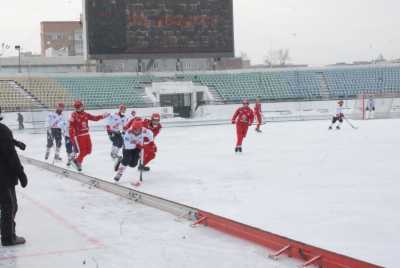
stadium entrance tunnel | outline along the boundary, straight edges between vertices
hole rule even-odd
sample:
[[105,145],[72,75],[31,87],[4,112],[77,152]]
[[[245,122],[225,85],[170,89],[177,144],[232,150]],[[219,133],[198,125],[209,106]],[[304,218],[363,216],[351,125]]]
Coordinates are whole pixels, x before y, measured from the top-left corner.
[[153,83],[145,89],[148,96],[152,96],[154,98],[154,102],[159,103],[161,107],[173,107],[174,112],[175,116],[186,118],[190,118],[194,113],[197,107],[202,103],[208,101],[213,100],[213,97],[208,88],[208,87],[200,85],[195,84],[191,81],[186,81],[178,82],[173,81],[169,82],[157,82]]

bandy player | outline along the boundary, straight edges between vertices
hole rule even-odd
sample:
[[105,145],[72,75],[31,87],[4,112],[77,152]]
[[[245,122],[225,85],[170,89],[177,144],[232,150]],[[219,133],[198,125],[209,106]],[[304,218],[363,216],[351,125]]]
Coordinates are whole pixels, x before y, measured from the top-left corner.
[[367,102],[366,111],[366,119],[374,119],[375,107],[375,103],[374,99],[370,98],[369,98]]
[[101,115],[94,116],[84,111],[84,105],[79,99],[74,102],[75,113],[74,111],[71,115],[69,125],[69,130],[70,138],[72,143],[77,149],[79,153],[73,160],[72,162],[78,171],[82,171],[82,163],[85,157],[90,154],[92,150],[92,146],[91,139],[89,133],[89,126],[88,121],[98,121],[103,119],[109,116],[109,113],[105,113]]
[[256,98],[256,101],[254,109],[254,113],[257,123],[255,131],[260,132],[258,133],[262,132],[260,128],[260,127],[262,123],[262,112],[260,98]]
[[336,129],[340,130],[338,129],[342,128],[340,126],[342,125],[344,116],[343,111],[343,100],[339,100],[337,103],[336,113],[335,116],[333,116],[331,125],[329,126],[329,130],[331,130],[333,126],[336,122],[339,122],[336,127]]
[[[150,161],[154,159],[156,155],[157,149],[155,142],[151,142],[149,143],[145,143],[144,148],[144,155],[143,164],[138,168],[143,170],[144,171],[148,171],[151,169],[147,165]],[[162,126],[160,123],[160,118],[161,118],[159,113],[153,113],[150,120],[146,119],[143,122],[144,127],[150,130],[153,134],[153,138],[155,139],[159,134],[161,130]],[[147,142],[146,139],[145,142]]]
[[123,140],[121,131],[123,131],[123,128],[126,122],[127,117],[125,115],[126,109],[127,109],[125,105],[121,104],[117,113],[111,114],[107,119],[108,121],[106,127],[107,133],[112,144],[111,151],[110,155],[112,159],[116,160],[116,159],[120,158],[119,153],[119,152],[123,145]]
[[[145,139],[149,143],[153,143],[153,134],[150,130],[143,127],[143,122],[138,120],[133,121],[123,138],[124,140],[123,157],[117,163],[114,168],[117,173],[114,177],[114,179],[117,183],[120,180],[124,172],[128,166],[133,168],[137,166],[143,150],[145,143]],[[139,186],[139,183],[136,183],[135,186]]]
[[252,110],[249,106],[249,102],[247,98],[242,101],[243,106],[237,109],[232,118],[232,124],[236,124],[237,144],[236,142],[235,152],[242,152],[242,144],[243,140],[246,136],[248,129],[248,127],[252,125],[254,118],[254,114]]
[[48,114],[47,125],[48,123],[47,136],[47,143],[46,147],[45,160],[49,158],[51,148],[54,146],[54,140],[56,146],[55,151],[54,160],[60,161],[62,160],[60,156],[60,151],[62,144],[62,131],[66,122],[63,113],[65,107],[64,103],[57,103],[55,112],[51,112]]

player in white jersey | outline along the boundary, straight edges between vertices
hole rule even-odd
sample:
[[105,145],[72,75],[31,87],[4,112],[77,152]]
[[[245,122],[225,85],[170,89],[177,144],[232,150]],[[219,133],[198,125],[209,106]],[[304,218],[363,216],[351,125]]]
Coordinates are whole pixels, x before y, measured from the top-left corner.
[[342,125],[344,116],[343,111],[343,100],[339,100],[337,104],[336,112],[335,116],[333,116],[331,125],[329,126],[329,130],[331,130],[333,126],[336,122],[339,122],[335,128],[339,130],[341,128],[340,126]]
[[374,99],[370,98],[369,98],[367,102],[366,111],[366,119],[372,119],[374,118],[375,108],[375,103]]
[[115,181],[119,181],[128,165],[133,168],[137,166],[139,160],[143,152],[144,140],[148,143],[153,142],[154,139],[152,131],[143,127],[143,122],[138,120],[132,123],[131,126],[125,134],[123,139],[124,141],[123,158],[117,162],[115,166],[115,170],[117,173],[114,178]]
[[122,148],[123,144],[123,140],[121,132],[123,131],[123,128],[126,122],[126,118],[125,114],[126,110],[126,106],[122,104],[119,107],[119,111],[116,113],[110,115],[107,119],[108,121],[106,127],[107,133],[112,143],[111,153],[111,157],[112,159],[116,159],[120,158],[119,154],[119,150]]
[[47,143],[45,157],[46,161],[49,157],[51,148],[52,148],[55,142],[56,147],[55,151],[54,160],[62,160],[59,154],[61,149],[62,141],[62,131],[65,127],[66,121],[62,113],[65,107],[64,103],[57,103],[55,112],[50,112],[47,119],[48,128],[47,129]]

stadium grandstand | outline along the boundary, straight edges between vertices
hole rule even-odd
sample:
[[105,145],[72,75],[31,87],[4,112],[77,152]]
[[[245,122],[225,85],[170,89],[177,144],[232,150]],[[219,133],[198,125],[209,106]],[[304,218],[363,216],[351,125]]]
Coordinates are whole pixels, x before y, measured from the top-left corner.
[[8,111],[24,110],[34,108],[50,108],[60,101],[64,102],[69,106],[74,99],[82,99],[89,108],[115,107],[121,103],[134,107],[160,106],[157,99],[145,90],[154,83],[163,82],[179,83],[184,81],[193,83],[207,89],[211,97],[206,100],[215,103],[235,103],[245,98],[254,99],[259,96],[265,102],[313,100],[351,99],[365,93],[377,94],[382,93],[400,93],[400,64],[394,64],[390,65],[378,65],[343,67],[297,68],[224,71],[192,72],[140,74],[95,74],[38,74],[27,76],[14,75],[0,76],[0,83],[2,106]]

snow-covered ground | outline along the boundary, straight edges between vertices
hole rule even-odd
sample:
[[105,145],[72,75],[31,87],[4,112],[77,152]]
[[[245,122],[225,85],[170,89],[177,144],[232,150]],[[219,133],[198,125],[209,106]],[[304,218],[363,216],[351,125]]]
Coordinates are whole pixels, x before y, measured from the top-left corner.
[[[156,160],[151,163],[152,172],[146,173],[140,190],[206,210],[288,237],[388,267],[398,267],[397,251],[400,238],[400,197],[398,193],[400,172],[398,161],[400,120],[373,120],[369,121],[353,121],[360,127],[356,131],[344,124],[342,130],[327,131],[328,121],[283,122],[265,125],[261,134],[257,134],[251,128],[245,141],[243,154],[237,155],[233,152],[235,136],[234,128],[230,125],[163,129],[157,141],[159,152]],[[91,136],[94,146],[93,153],[84,162],[84,173],[111,181],[114,174],[109,154],[110,144],[106,133],[96,132]],[[91,201],[91,208],[95,210],[98,221],[94,227],[87,223],[81,223],[86,233],[100,225],[104,227],[99,233],[112,237],[120,230],[113,230],[122,217],[109,217],[111,210],[125,201],[116,202],[117,198],[109,197],[109,203]],[[15,131],[15,136],[29,144],[25,155],[40,159],[44,157],[45,136]],[[90,198],[96,200],[105,194],[98,192],[90,192],[83,186],[74,186],[73,190],[67,191],[70,181],[57,179],[58,193],[70,192],[68,199],[73,205],[75,193],[80,199]],[[164,228],[155,228],[149,233],[132,232],[133,239],[156,244],[153,236],[164,235]],[[136,219],[146,223],[148,209],[142,207],[139,211],[131,210],[133,227]],[[138,177],[137,170],[130,169],[123,178],[121,184],[128,186],[130,181]],[[252,266],[248,262],[249,256],[235,257],[236,267]],[[186,227],[175,223],[170,231],[179,237]],[[31,181],[30,193],[40,195],[44,192],[38,187],[34,188],[35,181]],[[155,258],[158,267],[165,266],[168,257]],[[59,197],[49,189],[48,202]],[[236,241],[228,246],[237,248],[238,241],[223,237],[224,241]],[[219,242],[208,240],[209,245],[220,248]],[[208,239],[216,239],[214,234],[207,234]],[[189,258],[186,253],[182,251],[182,258]],[[206,260],[199,267],[210,265]],[[150,227],[157,224],[150,219]],[[221,266],[216,261],[212,266]],[[243,254],[239,251],[231,255]],[[187,248],[183,245],[174,248]],[[70,203],[62,204],[68,208]],[[27,168],[30,173],[33,168]],[[136,218],[135,213],[141,214]]]
[[26,164],[26,171],[29,176],[29,186],[25,189],[18,189],[19,209],[17,216],[17,233],[27,238],[27,244],[8,248],[0,247],[0,268],[47,268],[56,267],[60,268],[83,267],[89,268],[110,267],[122,268],[127,267],[167,267],[171,268],[182,267],[238,267],[274,267],[288,268],[295,266],[291,260],[285,259],[277,263],[267,258],[265,249],[228,236],[219,235],[215,231],[200,227],[192,228],[186,220],[176,218],[171,215],[103,192],[39,169]]

